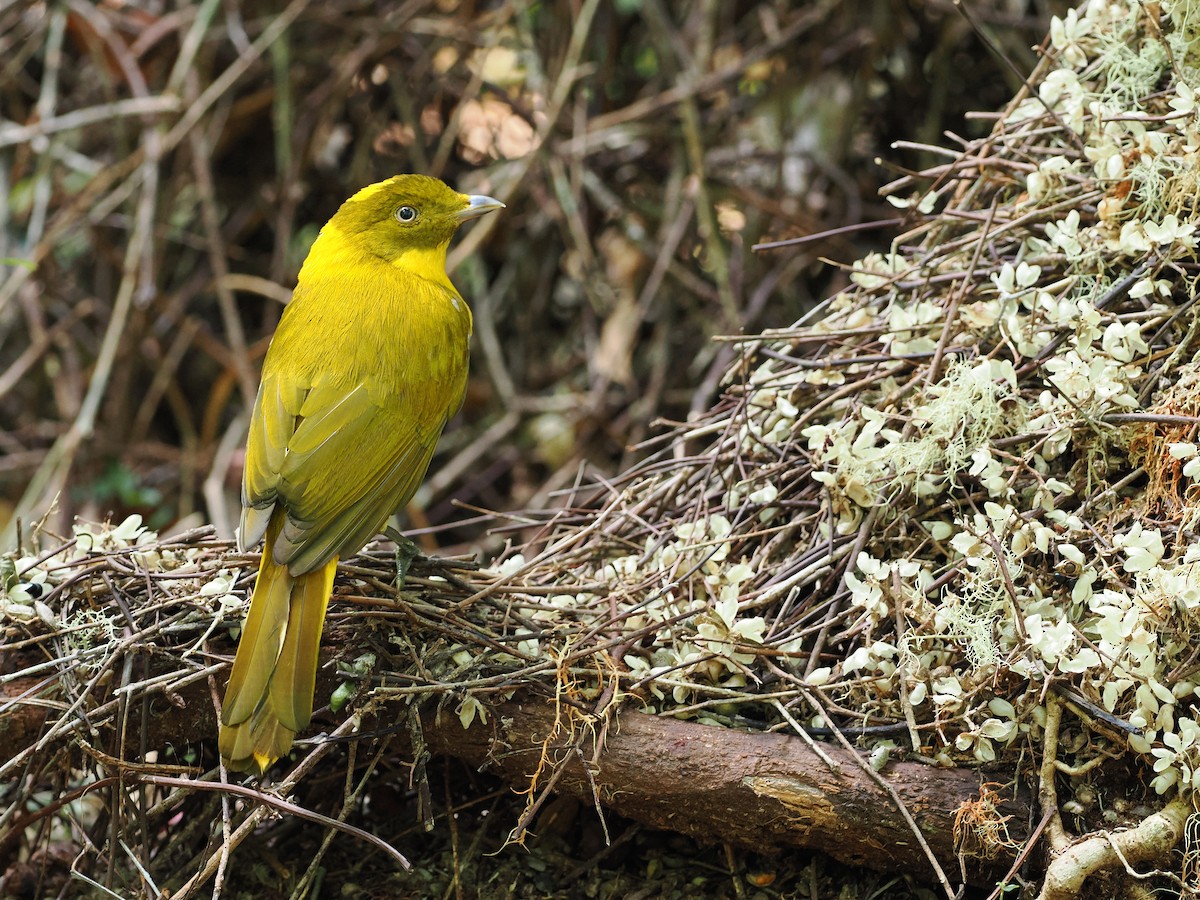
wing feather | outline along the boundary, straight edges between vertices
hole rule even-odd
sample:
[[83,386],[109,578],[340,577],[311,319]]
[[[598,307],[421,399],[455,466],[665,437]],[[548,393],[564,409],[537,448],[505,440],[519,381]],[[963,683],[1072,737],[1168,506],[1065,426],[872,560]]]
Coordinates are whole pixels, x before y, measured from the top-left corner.
[[428,446],[413,445],[370,485],[365,486],[351,503],[338,510],[326,521],[321,529],[295,530],[290,538],[288,524],[283,529],[277,552],[287,556],[286,562],[293,571],[308,571],[317,566],[331,552],[342,554],[357,551],[382,529],[389,516],[411,498],[422,480],[432,457],[433,445],[431,441]]
[[274,559],[296,576],[314,570],[335,555],[355,552],[382,528],[388,516],[410,498],[424,477],[443,426],[459,399],[457,390],[447,400],[406,391],[391,396],[385,407],[380,401],[386,395],[365,380],[346,390],[331,379],[324,378],[302,390],[269,390],[266,380],[260,395],[278,399],[259,403],[260,418],[274,421],[258,431],[262,439],[283,426],[286,417],[293,429],[283,442],[284,452],[255,454],[254,439],[248,442],[242,534],[247,546],[262,533],[276,503],[281,502],[288,513],[274,545]]
[[412,424],[423,420],[407,403],[385,409],[368,400],[369,391],[358,390],[349,406],[354,415],[330,417],[323,436],[304,435],[304,452],[287,454],[280,489],[289,513],[275,548],[276,560],[296,573],[312,570],[330,555],[355,552],[382,528],[388,516],[412,496],[424,475],[447,414],[445,409],[433,411],[421,429]]
[[254,546],[264,536],[277,498],[280,479],[290,437],[296,429],[297,418],[308,391],[303,381],[265,373],[256,400],[248,436],[243,473],[242,496],[243,511],[239,533],[239,544],[242,549]]

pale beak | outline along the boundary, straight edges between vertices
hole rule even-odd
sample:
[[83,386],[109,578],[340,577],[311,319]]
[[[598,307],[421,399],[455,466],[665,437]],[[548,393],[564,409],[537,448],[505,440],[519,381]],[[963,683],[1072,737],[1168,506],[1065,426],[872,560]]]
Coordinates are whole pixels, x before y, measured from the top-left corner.
[[461,222],[476,218],[492,211],[505,208],[505,204],[494,198],[484,195],[469,195],[467,207],[459,211],[457,216]]

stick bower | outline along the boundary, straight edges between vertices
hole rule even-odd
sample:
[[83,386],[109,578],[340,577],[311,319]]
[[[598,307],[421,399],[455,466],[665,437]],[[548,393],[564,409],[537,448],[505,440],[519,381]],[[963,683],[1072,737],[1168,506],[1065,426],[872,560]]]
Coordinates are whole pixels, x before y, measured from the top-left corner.
[[[650,825],[762,851],[792,846],[820,849],[847,862],[935,877],[927,852],[953,871],[964,834],[960,810],[973,809],[1019,838],[1030,815],[1028,794],[1000,802],[974,771],[893,762],[878,776],[861,752],[782,734],[766,734],[639,712],[625,689],[595,622],[556,614],[553,630],[531,628],[548,604],[463,560],[414,560],[400,595],[394,590],[395,557],[386,551],[367,554],[342,564],[325,637],[314,734],[300,742],[286,773],[266,794],[234,785],[227,792],[261,801],[239,803],[225,837],[220,814],[204,813],[214,788],[216,709],[256,562],[203,529],[162,541],[132,519],[115,527],[79,525],[74,539],[17,565],[24,577],[7,591],[0,749],[9,790],[0,844],[9,886],[32,878],[28,859],[37,859],[46,878],[45,834],[78,831],[97,851],[75,864],[85,875],[102,857],[114,822],[142,837],[134,850],[139,866],[186,895],[205,883],[224,850],[233,850],[283,798],[306,794],[306,782],[358,761],[411,760],[430,750],[489,768],[530,793],[525,817],[510,824],[518,841],[552,792],[573,793],[599,812],[609,808]],[[1012,860],[1012,840],[971,871],[973,881],[995,880]],[[896,837],[908,827],[896,801],[919,818],[926,846]],[[289,802],[283,808],[294,815],[338,816],[337,808],[311,809]],[[550,664],[533,657],[530,640],[542,641],[556,655]],[[191,823],[190,834],[179,834],[180,810]],[[181,864],[177,856],[190,839],[192,856]]]

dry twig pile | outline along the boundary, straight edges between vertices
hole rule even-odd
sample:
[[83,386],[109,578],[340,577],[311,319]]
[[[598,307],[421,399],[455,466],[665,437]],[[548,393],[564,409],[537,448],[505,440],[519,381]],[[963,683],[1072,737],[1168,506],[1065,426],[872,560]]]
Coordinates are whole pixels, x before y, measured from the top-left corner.
[[[595,632],[623,689],[650,711],[731,726],[838,733],[859,740],[880,763],[894,753],[946,765],[1003,766],[1009,791],[1028,776],[1038,793],[1051,852],[1072,851],[1049,867],[1042,896],[1071,896],[1091,871],[1164,857],[1181,838],[1200,779],[1200,662],[1200,553],[1194,545],[1194,501],[1200,476],[1195,248],[1200,124],[1196,99],[1200,8],[1184,2],[1154,6],[1097,2],[1054,23],[1051,51],[1024,93],[996,118],[992,135],[946,155],[946,163],[889,187],[913,223],[888,254],[872,254],[850,270],[854,287],[831,298],[819,317],[745,340],[721,404],[671,433],[668,447],[578,508],[559,513],[512,564],[523,582],[555,589],[549,607],[595,617]],[[1069,833],[1139,823],[1130,832],[1073,843]],[[1167,881],[1194,890],[1192,853]],[[998,851],[1005,831],[993,827],[972,836]]]

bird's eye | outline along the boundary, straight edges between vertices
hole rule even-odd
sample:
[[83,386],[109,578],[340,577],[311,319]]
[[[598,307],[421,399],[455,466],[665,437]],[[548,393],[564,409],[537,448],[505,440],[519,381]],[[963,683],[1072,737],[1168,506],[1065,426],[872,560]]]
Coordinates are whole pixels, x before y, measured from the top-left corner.
[[399,207],[395,214],[397,220],[403,223],[408,223],[414,221],[417,216],[417,209],[406,205]]

